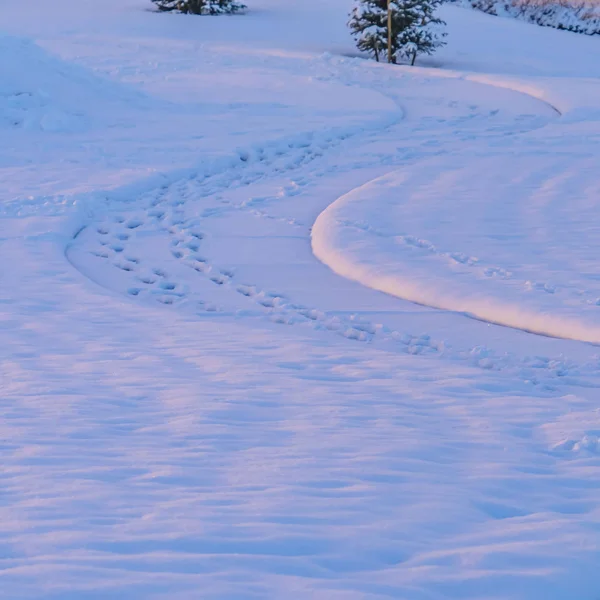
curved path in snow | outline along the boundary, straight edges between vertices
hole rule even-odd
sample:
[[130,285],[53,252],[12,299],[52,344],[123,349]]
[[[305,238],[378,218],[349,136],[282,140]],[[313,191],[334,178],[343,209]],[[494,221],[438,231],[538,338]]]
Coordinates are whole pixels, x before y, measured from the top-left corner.
[[[457,146],[450,156],[434,157],[395,171],[354,189],[334,202],[318,217],[312,231],[312,244],[315,255],[337,273],[383,292],[424,305],[465,314],[484,321],[544,335],[600,344],[600,282],[595,261],[600,250],[596,204],[599,191],[600,153],[600,121],[591,117],[600,97],[600,85],[594,82],[550,81],[530,84],[500,80],[502,85],[513,85],[520,90],[532,89],[536,95],[560,98],[560,91],[577,89],[564,107],[564,116],[541,129],[487,144]],[[479,79],[494,81],[490,76]]]
[[[315,261],[307,244],[312,222],[321,214],[312,230],[313,248],[328,262],[317,242],[336,243],[338,231],[330,229],[329,215],[346,203],[335,198],[352,198],[362,190],[369,190],[387,179],[398,165],[410,165],[409,172],[418,173],[428,163],[440,174],[451,160],[473,162],[464,150],[479,156],[490,144],[500,150],[534,131],[543,132],[556,118],[556,110],[545,102],[507,86],[478,83],[462,76],[384,67],[359,60],[328,57],[317,63],[321,81],[343,81],[350,86],[369,89],[403,108],[405,119],[397,111],[372,120],[369,124],[290,138],[241,151],[217,169],[151,191],[134,205],[114,203],[107,216],[81,232],[67,250],[68,259],[91,279],[138,302],[156,302],[191,313],[268,319],[280,323],[323,329],[352,340],[390,344],[413,353],[434,352],[469,360],[486,368],[500,368],[525,373],[530,369],[529,353],[544,358],[550,379],[573,368],[561,356],[566,349],[518,341],[506,332],[495,330],[491,350],[486,348],[490,334],[477,323],[466,326],[462,315],[448,315],[431,331],[431,314],[342,281]],[[394,228],[393,216],[375,201],[366,203],[357,204],[374,210],[343,230],[371,234],[379,243],[387,238],[372,225],[381,216]],[[406,248],[439,256],[429,242],[406,235]],[[457,251],[442,258],[469,267],[471,257]],[[585,352],[570,348],[570,358],[577,358],[580,367],[590,359]],[[371,282],[343,271],[339,272],[368,286]],[[505,358],[519,346],[521,357]]]
[[[398,68],[321,53],[347,47],[346,0],[252,0],[252,11],[240,18],[197,19],[149,12],[147,0],[87,2],[29,0],[0,7],[1,21],[61,57],[62,63],[10,40],[11,61],[0,64],[9,94],[0,99],[0,113],[33,112],[30,122],[1,122],[3,193],[0,244],[6,258],[0,270],[3,498],[1,505],[2,590],[13,600],[115,597],[131,599],[210,598],[485,598],[583,600],[600,587],[598,544],[600,441],[597,348],[577,341],[542,337],[409,302],[332,273],[311,251],[311,228],[323,210],[346,210],[358,243],[340,248],[344,255],[412,268],[411,277],[439,281],[439,289],[487,293],[504,301],[593,318],[595,258],[585,243],[595,222],[595,113],[580,108],[575,80],[500,82],[467,71],[581,76],[598,74],[593,41],[445,6],[455,18],[447,47],[435,58],[455,72]],[[564,278],[575,263],[581,266],[577,282]],[[99,95],[103,77],[119,84]],[[39,126],[48,122],[68,128],[64,133]],[[369,202],[345,202],[365,192]],[[565,112],[560,119],[541,99]],[[531,264],[514,255],[520,245]],[[83,118],[46,120],[56,114]],[[564,196],[575,205],[562,212]],[[89,71],[68,68],[74,60]],[[50,95],[35,92],[40,81]]]

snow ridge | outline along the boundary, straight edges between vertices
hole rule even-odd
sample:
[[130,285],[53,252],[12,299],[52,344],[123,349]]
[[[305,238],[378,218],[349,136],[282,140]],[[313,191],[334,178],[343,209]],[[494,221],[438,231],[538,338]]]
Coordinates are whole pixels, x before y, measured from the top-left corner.
[[[518,305],[511,305],[483,295],[462,294],[460,288],[453,290],[452,285],[440,287],[423,278],[409,274],[404,277],[395,270],[386,273],[386,265],[381,266],[375,262],[362,260],[362,254],[376,253],[381,236],[371,229],[366,230],[360,223],[349,220],[344,216],[349,203],[358,202],[369,202],[372,197],[368,185],[361,189],[368,192],[362,197],[357,190],[341,198],[319,215],[312,231],[312,246],[315,256],[339,275],[353,280],[380,291],[418,304],[455,312],[490,323],[509,327],[536,334],[591,343],[600,345],[600,327],[571,318],[530,311]],[[429,242],[410,236],[402,236],[402,242],[418,248],[436,252]],[[474,260],[460,253],[441,253],[457,263],[468,264]],[[502,268],[488,267],[485,272],[490,276],[502,276],[507,272]],[[359,248],[358,252],[347,252],[349,248]],[[375,242],[368,241],[371,235],[377,236]]]
[[[592,79],[570,84],[571,94],[556,94],[560,87],[540,80],[534,85],[495,76],[475,76],[478,81],[515,88],[524,94],[530,89],[538,98],[554,98],[553,107],[559,105],[561,118],[530,134],[519,134],[517,142],[505,145],[510,151],[499,164],[496,150],[466,151],[444,160],[428,159],[416,167],[395,171],[373,180],[340,197],[318,216],[312,231],[312,245],[315,255],[336,273],[393,296],[435,308],[462,313],[473,318],[537,334],[595,344],[600,343],[600,289],[593,274],[576,273],[594,260],[593,214],[598,165],[597,154],[589,150],[598,143],[594,104],[600,93],[598,85]],[[560,146],[561,159],[544,158],[548,143]],[[565,247],[563,260],[556,262],[552,241],[556,237]],[[435,240],[428,236],[427,225],[435,221]],[[580,135],[582,121],[590,134],[585,142]],[[456,223],[456,203],[461,202],[460,227]],[[549,269],[553,271],[550,279],[539,279],[539,274]],[[546,179],[548,171],[555,175],[549,183]],[[564,212],[567,197],[571,211]],[[525,255],[531,264],[520,264]],[[454,187],[447,188],[446,180],[451,180]],[[523,179],[531,182],[524,188]],[[518,244],[506,243],[515,238]]]

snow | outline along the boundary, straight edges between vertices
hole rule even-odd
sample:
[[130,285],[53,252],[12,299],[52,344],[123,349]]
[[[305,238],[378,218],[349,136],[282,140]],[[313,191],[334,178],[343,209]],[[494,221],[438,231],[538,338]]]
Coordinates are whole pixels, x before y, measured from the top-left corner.
[[596,203],[598,196],[598,40],[445,6],[449,45],[416,68],[390,67],[357,57],[346,27],[346,0],[255,0],[247,15],[213,18],[153,13],[145,0],[31,2],[1,5],[0,64],[0,250],[0,449],[0,597],[14,599],[365,598],[528,600],[595,600],[599,591],[598,558],[600,427],[597,399],[599,363],[597,342]]
[[598,3],[594,0],[582,0],[578,1],[564,0],[510,0],[506,1],[486,0],[459,0],[458,4],[471,7],[493,15],[519,19],[542,26],[589,35],[600,35],[600,15]]
[[[600,293],[594,268],[596,254],[594,212],[599,189],[598,181],[600,141],[599,113],[600,85],[589,77],[566,81],[564,77],[537,77],[528,82],[517,74],[510,78],[493,74],[475,76],[475,80],[524,92],[547,103],[525,108],[515,119],[516,133],[528,111],[560,118],[526,134],[492,141],[493,127],[454,147],[450,156],[445,153],[389,173],[349,192],[332,204],[317,218],[312,235],[314,253],[337,273],[384,292],[425,305],[466,314],[490,322],[540,334],[600,344]],[[576,69],[598,76],[598,68],[594,59]]]

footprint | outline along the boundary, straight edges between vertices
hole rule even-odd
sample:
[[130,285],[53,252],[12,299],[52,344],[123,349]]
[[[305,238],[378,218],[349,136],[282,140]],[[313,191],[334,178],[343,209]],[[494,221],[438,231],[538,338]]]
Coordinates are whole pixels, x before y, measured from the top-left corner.
[[257,290],[254,286],[245,285],[241,285],[237,287],[237,291],[241,294],[247,297],[251,297],[255,295]]
[[293,318],[283,313],[276,313],[272,315],[271,314],[270,320],[275,323],[280,324],[292,325],[295,322]]
[[502,268],[496,267],[489,267],[484,270],[484,275],[488,277],[499,277],[505,279],[509,279],[512,274],[508,271]]
[[199,309],[203,311],[210,312],[215,312],[219,311],[219,309],[215,304],[208,302],[203,301],[199,301],[198,304]]
[[138,278],[141,282],[145,284],[150,285],[155,284],[156,280],[153,276],[143,275],[138,277]]
[[259,304],[267,308],[273,308],[275,307],[277,303],[275,298],[267,297],[265,297],[257,301]]
[[175,290],[177,284],[170,282],[165,281],[161,283],[160,286],[161,289],[170,291]]
[[218,285],[222,285],[226,283],[228,281],[227,277],[223,276],[221,273],[211,276],[210,279],[212,281]]
[[134,270],[134,266],[125,262],[118,262],[113,264],[120,269],[127,272],[131,272]]
[[354,340],[359,341],[367,341],[368,337],[365,332],[359,330],[355,328],[347,328],[343,333],[344,337]]
[[204,273],[208,273],[211,269],[212,268],[203,261],[199,261],[191,264],[192,268],[194,268],[197,272]]
[[354,328],[365,333],[367,333],[373,335],[376,333],[376,328],[372,323],[364,322],[354,322],[353,325]]
[[325,322],[325,326],[328,330],[336,332],[340,330],[341,329],[343,325],[340,319],[336,317],[335,317]]
[[139,227],[144,223],[141,219],[131,219],[125,226],[129,229],[135,229]]
[[314,309],[301,309],[297,311],[301,315],[311,320],[315,321],[323,319],[325,315],[321,312]]
[[460,252],[451,253],[447,256],[454,262],[470,266],[474,265],[478,260],[477,258],[469,256],[465,254]]
[[553,285],[548,283],[541,282],[537,282],[525,281],[525,288],[530,291],[532,290],[541,291],[550,294],[554,294],[557,288]]

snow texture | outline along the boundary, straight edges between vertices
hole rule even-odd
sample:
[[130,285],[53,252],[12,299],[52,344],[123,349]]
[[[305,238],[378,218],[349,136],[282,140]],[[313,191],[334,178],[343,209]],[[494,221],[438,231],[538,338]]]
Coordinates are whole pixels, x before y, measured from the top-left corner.
[[[595,338],[598,325],[598,146],[600,139],[598,38],[555,31],[455,7],[443,7],[449,44],[420,68],[390,66],[357,57],[347,27],[347,0],[255,0],[245,15],[209,18],[154,12],[146,0],[56,0],[1,4],[0,94],[0,412],[0,597],[13,600],[309,598],[313,599],[500,600],[596,600],[600,589],[598,561],[600,426],[597,398],[600,364]],[[510,322],[513,314],[526,314],[526,322]],[[431,296],[411,299],[407,289]]]
[[592,0],[455,0],[451,0],[459,5],[468,6],[492,15],[518,19],[541,26],[590,35],[600,35],[600,4]]

